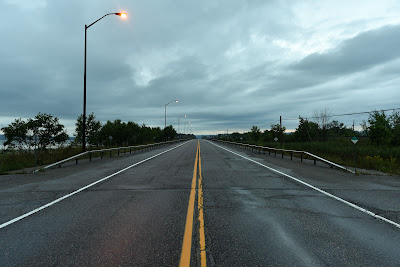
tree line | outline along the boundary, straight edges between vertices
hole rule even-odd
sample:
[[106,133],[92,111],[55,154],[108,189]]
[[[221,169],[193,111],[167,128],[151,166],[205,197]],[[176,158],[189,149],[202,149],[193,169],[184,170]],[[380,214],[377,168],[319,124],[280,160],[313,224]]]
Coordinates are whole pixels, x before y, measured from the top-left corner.
[[236,132],[229,135],[219,134],[218,138],[223,139],[227,138],[235,141],[264,142],[273,142],[276,140],[281,141],[281,137],[286,142],[301,142],[326,141],[329,139],[352,136],[366,137],[371,144],[389,146],[400,146],[400,111],[395,111],[389,116],[383,111],[374,111],[369,114],[368,120],[361,123],[362,131],[355,131],[352,127],[347,127],[342,123],[336,120],[329,121],[330,116],[326,112],[322,112],[316,117],[315,122],[306,118],[299,118],[299,124],[293,133],[288,134],[285,127],[281,127],[280,124],[272,124],[270,130],[265,130],[263,133],[258,126],[252,126],[251,130],[243,134]]
[[[97,147],[102,146],[126,146],[156,142],[163,142],[167,137],[167,140],[173,140],[178,138],[178,134],[171,124],[164,129],[157,127],[149,127],[144,124],[140,126],[136,123],[131,121],[123,122],[119,119],[112,121],[108,120],[104,125],[96,119],[93,113],[87,117],[85,134],[87,138],[87,142],[89,145]],[[74,134],[75,138],[74,142],[78,144],[82,143],[83,129],[83,117],[81,114],[77,119],[75,132]]]
[[[136,123],[131,121],[127,122],[123,122],[118,119],[112,121],[108,121],[104,124],[97,120],[93,113],[86,118],[86,130],[87,144],[94,147],[127,146],[164,141],[165,137],[169,140],[173,140],[178,138],[178,133],[171,125],[162,130],[160,127],[149,127],[144,124],[140,126]],[[35,148],[46,150],[52,147],[61,146],[65,145],[69,138],[64,125],[60,124],[58,118],[46,113],[39,113],[32,119],[22,120],[21,118],[17,119],[6,127],[1,128],[6,138],[4,145],[9,149],[26,149],[30,150]],[[74,146],[78,146],[82,143],[83,123],[83,116],[79,115],[75,126],[74,141],[69,145]],[[192,137],[192,135],[181,135],[179,137],[184,138]]]

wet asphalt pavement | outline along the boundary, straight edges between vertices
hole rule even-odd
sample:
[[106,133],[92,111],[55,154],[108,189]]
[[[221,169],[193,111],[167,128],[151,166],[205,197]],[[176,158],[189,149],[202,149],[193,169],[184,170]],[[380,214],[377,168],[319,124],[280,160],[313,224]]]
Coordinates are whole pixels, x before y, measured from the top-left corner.
[[[218,143],[200,140],[200,148],[202,181],[206,262],[200,260],[200,224],[197,194],[191,237],[190,258],[191,266],[317,266],[400,266],[400,228],[371,216],[288,178],[223,149],[227,149],[292,176],[400,224],[400,180],[399,176],[354,175],[319,164],[314,165],[257,153]],[[0,229],[0,266],[179,266],[181,256],[196,156],[197,140],[186,142],[132,155],[125,155],[118,158],[106,158],[72,164],[33,175],[14,175],[0,176],[0,225],[98,180],[168,149],[174,149],[113,176],[49,207]],[[198,165],[196,178],[199,182]]]

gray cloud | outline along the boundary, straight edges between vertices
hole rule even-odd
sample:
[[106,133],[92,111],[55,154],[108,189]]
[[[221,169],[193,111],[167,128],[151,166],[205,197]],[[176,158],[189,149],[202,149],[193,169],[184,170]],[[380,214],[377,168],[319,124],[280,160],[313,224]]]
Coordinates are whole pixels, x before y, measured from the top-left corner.
[[298,63],[293,65],[293,69],[299,71],[322,75],[344,75],[368,69],[375,66],[400,57],[400,50],[397,48],[400,47],[400,25],[393,26],[388,26],[377,29],[364,32],[351,39],[344,41],[340,46],[333,50],[323,54],[315,53],[306,57]]
[[[93,22],[105,13],[123,10],[130,14],[126,22],[115,16],[109,16],[88,30],[87,83],[88,96],[87,113],[94,112],[101,121],[117,119],[130,120],[154,126],[162,126],[164,122],[164,104],[178,98],[180,103],[168,105],[169,121],[176,126],[179,115],[187,114],[196,129],[208,132],[223,131],[227,128],[248,130],[252,125],[268,125],[283,116],[287,118],[310,115],[315,109],[327,107],[335,111],[359,111],[392,107],[400,96],[398,92],[400,25],[393,25],[392,18],[381,12],[372,18],[331,18],[314,27],[298,18],[309,18],[314,9],[300,10],[296,7],[299,2],[226,0],[198,2],[178,1],[73,1],[31,1],[29,6],[0,2],[0,33],[2,37],[0,72],[0,127],[19,117],[33,117],[39,112],[52,113],[67,124],[71,136],[75,119],[82,113],[84,25]],[[322,42],[327,42],[329,49],[318,49]],[[357,103],[351,102],[349,95],[357,97]],[[287,122],[289,127],[295,128],[295,122]],[[328,39],[324,37],[330,30],[332,35]]]

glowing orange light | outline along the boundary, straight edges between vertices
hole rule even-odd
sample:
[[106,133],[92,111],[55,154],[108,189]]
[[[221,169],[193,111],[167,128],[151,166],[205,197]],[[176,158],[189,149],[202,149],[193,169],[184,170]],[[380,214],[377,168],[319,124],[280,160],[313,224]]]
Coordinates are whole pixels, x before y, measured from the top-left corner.
[[127,13],[120,13],[120,16],[123,18],[127,17]]

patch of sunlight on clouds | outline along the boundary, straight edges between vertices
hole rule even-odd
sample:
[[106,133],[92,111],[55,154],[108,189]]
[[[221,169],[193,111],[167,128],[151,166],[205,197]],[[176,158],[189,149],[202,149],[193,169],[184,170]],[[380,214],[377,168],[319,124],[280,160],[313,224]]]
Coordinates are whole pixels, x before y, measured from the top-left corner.
[[143,67],[137,73],[134,77],[136,84],[140,86],[147,86],[151,80],[155,79],[156,77],[152,72],[150,69]]
[[294,53],[300,54],[301,56],[305,56],[314,53],[321,53],[331,48],[332,47],[329,42],[327,42],[321,39],[321,40],[308,41],[304,42],[293,42],[280,39],[277,39],[272,41],[273,44],[281,48],[287,49]]

